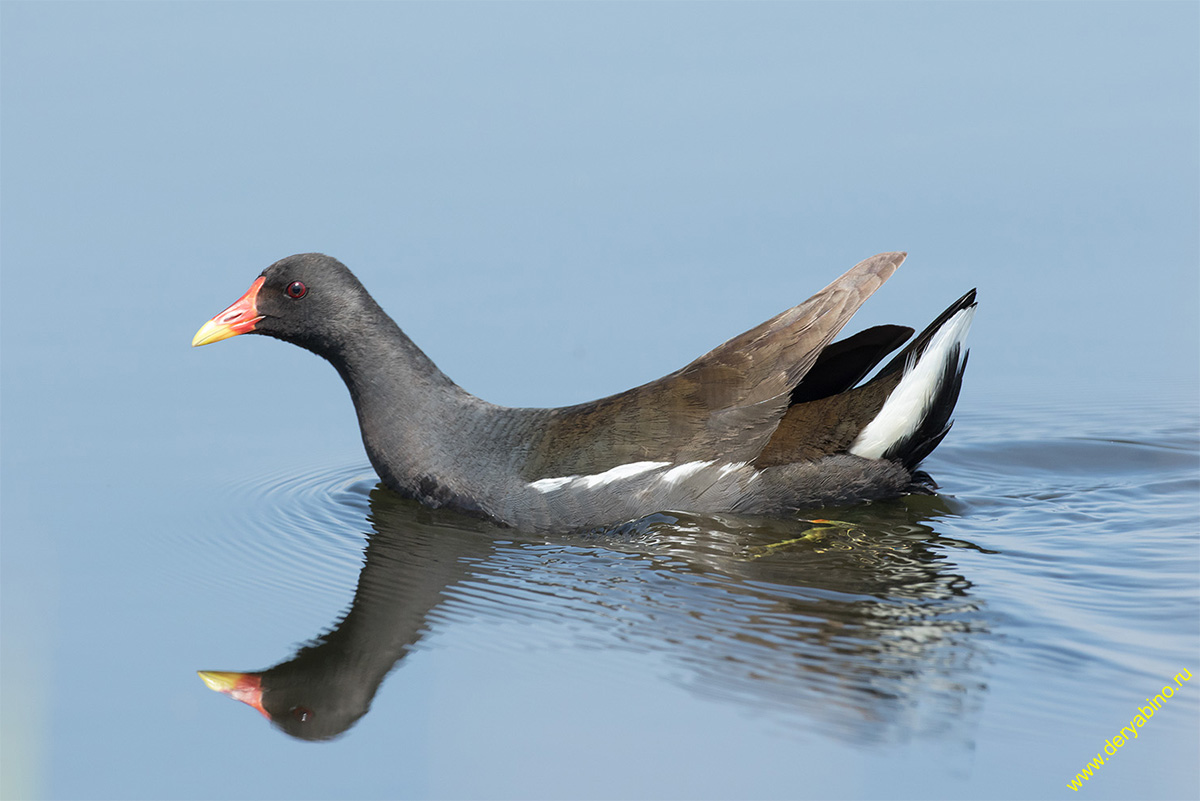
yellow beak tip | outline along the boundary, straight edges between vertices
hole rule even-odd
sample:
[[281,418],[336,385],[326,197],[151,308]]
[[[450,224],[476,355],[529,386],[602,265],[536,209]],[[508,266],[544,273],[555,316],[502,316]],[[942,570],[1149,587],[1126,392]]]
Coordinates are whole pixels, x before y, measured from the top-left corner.
[[233,689],[242,674],[237,673],[214,671],[197,671],[198,675],[202,680],[206,686],[215,691],[226,693]]
[[191,343],[192,347],[196,347],[222,340],[235,336],[237,332],[233,331],[230,326],[216,323],[210,320],[203,325],[195,334]]

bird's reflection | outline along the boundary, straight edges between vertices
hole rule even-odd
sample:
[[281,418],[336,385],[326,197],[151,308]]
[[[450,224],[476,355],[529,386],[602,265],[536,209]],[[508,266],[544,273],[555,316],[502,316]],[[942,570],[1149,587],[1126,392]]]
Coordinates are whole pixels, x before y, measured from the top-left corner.
[[580,638],[591,628],[604,646],[664,652],[681,668],[677,680],[703,695],[790,713],[797,720],[849,738],[887,738],[952,724],[978,703],[978,663],[985,619],[966,579],[954,572],[953,549],[975,547],[937,536],[930,525],[948,511],[942,498],[921,496],[836,511],[837,520],[791,521],[657,515],[614,531],[535,541],[473,519],[420,507],[378,487],[370,492],[370,533],[352,607],[332,629],[277,666],[256,673],[201,672],[206,684],[254,706],[289,735],[308,740],[330,739],[344,732],[365,714],[385,677],[428,631],[453,621],[438,608],[476,605],[478,614],[513,616],[545,613],[602,624],[572,628]]

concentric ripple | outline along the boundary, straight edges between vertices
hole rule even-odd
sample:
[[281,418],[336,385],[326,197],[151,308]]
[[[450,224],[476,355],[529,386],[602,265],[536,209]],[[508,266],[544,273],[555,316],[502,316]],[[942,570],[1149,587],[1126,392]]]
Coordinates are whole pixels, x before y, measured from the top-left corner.
[[[261,630],[299,605],[309,614],[310,660],[324,642],[343,649],[346,641],[326,634],[352,619],[358,636],[353,661],[384,675],[409,654],[426,649],[472,665],[529,653],[529,670],[568,676],[582,657],[620,675],[650,669],[702,698],[740,705],[779,722],[861,743],[925,736],[968,736],[991,689],[991,666],[999,652],[1024,677],[1094,672],[1089,698],[1120,703],[1131,682],[1170,674],[1194,639],[1178,622],[1194,619],[1194,533],[1197,450],[1194,412],[1172,409],[1136,427],[1094,416],[1045,434],[1038,416],[967,420],[961,437],[944,444],[927,465],[946,493],[808,512],[808,519],[781,520],[665,513],[589,534],[532,537],[374,492],[378,480],[365,464],[270,475],[223,488],[214,523],[187,572],[270,608],[256,611],[253,626]],[[1081,717],[1081,708],[1063,706],[1063,685],[1022,679],[998,692],[1018,692],[1023,702],[1000,714],[1003,725],[1016,730],[1033,718],[1048,727]],[[296,642],[295,626],[275,639]],[[280,646],[279,664],[294,657]]]
[[221,588],[249,583],[259,590],[280,589],[308,591],[345,596],[361,567],[363,546],[370,527],[367,521],[369,492],[379,481],[368,465],[338,465],[304,472],[280,472],[229,483],[220,497],[223,507],[215,511],[206,538],[192,547],[209,564],[188,566],[187,575]]

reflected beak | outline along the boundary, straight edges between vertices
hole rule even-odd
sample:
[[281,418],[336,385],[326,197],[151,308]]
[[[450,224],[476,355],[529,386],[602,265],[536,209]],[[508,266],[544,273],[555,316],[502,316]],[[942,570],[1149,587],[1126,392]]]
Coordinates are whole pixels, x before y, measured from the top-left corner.
[[234,699],[250,705],[256,709],[264,716],[270,719],[270,715],[264,708],[262,704],[262,695],[261,674],[209,671],[198,671],[198,675],[210,689],[223,693]]
[[260,276],[251,286],[247,292],[230,306],[207,322],[198,330],[193,339],[191,346],[195,347],[222,340],[254,330],[255,325],[262,317],[257,313],[256,304],[257,295],[265,281],[265,276]]

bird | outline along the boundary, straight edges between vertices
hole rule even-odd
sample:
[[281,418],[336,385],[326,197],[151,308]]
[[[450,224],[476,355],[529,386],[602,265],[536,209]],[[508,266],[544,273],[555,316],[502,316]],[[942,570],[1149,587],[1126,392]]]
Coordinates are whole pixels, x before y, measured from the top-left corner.
[[[916,337],[908,326],[880,325],[834,341],[846,322],[907,258],[905,252],[888,252],[860,262],[810,298],[722,344],[671,374],[599,400],[558,408],[512,408],[489,403],[460,388],[401,330],[344,264],[320,252],[292,255],[266,267],[241,297],[202,326],[191,341],[196,347],[244,334],[266,335],[300,346],[331,362],[350,392],[368,459],[386,488],[432,508],[447,508],[533,533],[601,530],[663,511],[786,517],[803,510],[936,492],[937,484],[917,467],[949,432],[967,361],[966,337],[977,307],[975,288],[955,301]],[[902,344],[903,348],[868,380],[867,375]]]

